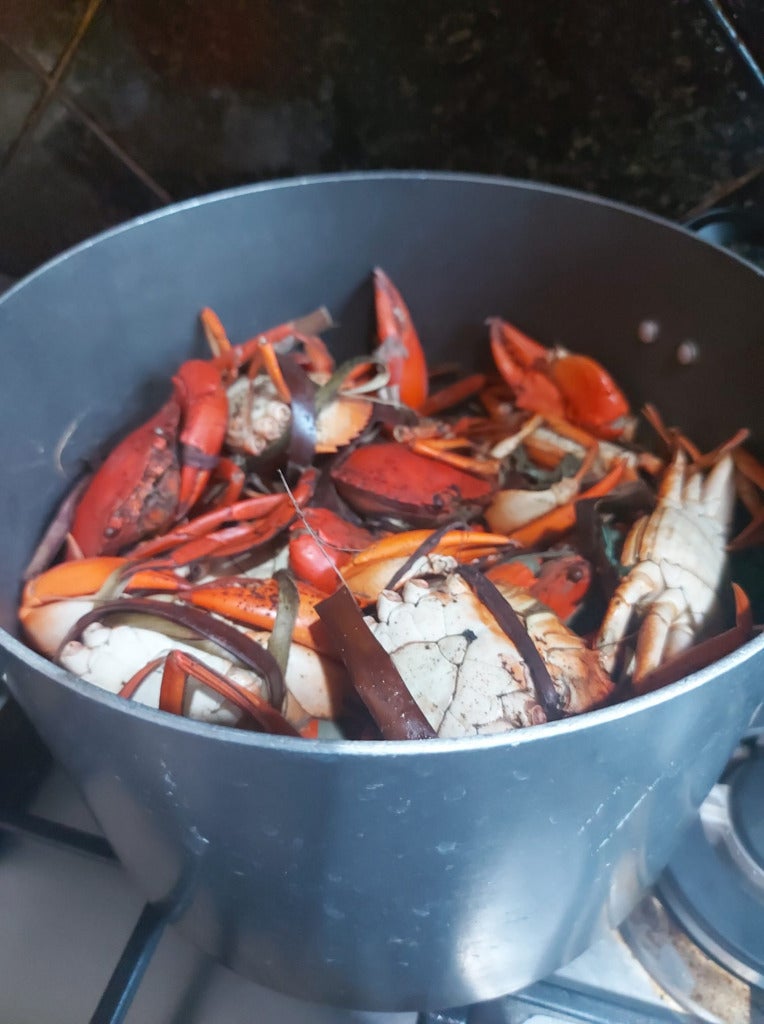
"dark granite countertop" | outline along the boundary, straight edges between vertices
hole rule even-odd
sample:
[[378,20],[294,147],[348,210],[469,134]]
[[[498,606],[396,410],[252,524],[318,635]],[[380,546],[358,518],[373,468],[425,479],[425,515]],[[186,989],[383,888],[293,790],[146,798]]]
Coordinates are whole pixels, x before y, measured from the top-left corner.
[[48,0],[7,0],[0,16],[0,271],[17,275],[94,231],[177,198],[259,179],[347,169],[424,168],[494,173],[560,184],[614,198],[676,219],[734,187],[738,180],[758,180],[764,164],[764,89],[731,49],[703,0],[524,3],[494,0],[371,3],[366,0],[217,0],[78,0],[63,6]]

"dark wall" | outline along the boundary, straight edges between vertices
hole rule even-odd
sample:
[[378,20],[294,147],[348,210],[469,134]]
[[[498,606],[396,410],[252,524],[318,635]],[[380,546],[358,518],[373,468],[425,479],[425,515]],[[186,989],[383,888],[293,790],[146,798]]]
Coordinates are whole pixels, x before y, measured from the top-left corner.
[[590,190],[676,218],[728,181],[764,164],[764,106],[755,79],[727,46],[701,0],[552,0],[546,4],[505,0],[387,0],[3,0],[0,4],[0,272],[21,275],[59,250],[105,227],[178,198],[263,178],[355,168],[441,168],[508,174]]

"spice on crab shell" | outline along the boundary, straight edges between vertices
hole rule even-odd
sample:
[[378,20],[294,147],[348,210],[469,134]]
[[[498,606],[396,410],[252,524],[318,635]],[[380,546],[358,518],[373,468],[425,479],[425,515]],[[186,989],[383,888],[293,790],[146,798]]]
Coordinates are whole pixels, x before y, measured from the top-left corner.
[[[418,705],[440,737],[453,737],[499,732],[545,722],[548,717],[537,695],[531,672],[516,647],[460,575],[451,572],[432,578],[409,578],[398,592],[384,591],[377,600],[376,615],[366,617],[370,629],[392,659]],[[613,691],[613,683],[599,665],[596,652],[588,649],[583,640],[563,625],[555,615],[520,588],[500,586],[501,592],[521,618],[551,677],[562,714],[576,714],[602,704]]]

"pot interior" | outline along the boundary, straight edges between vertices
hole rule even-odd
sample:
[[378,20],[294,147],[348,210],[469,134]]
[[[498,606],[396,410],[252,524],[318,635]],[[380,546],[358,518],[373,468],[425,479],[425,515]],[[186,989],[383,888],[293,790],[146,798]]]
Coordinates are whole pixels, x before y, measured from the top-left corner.
[[[370,270],[380,264],[398,285],[408,303],[432,363],[456,359],[468,369],[488,363],[486,316],[501,315],[546,344],[557,344],[597,356],[623,385],[635,409],[652,400],[669,424],[678,424],[702,447],[714,447],[742,425],[752,428],[755,446],[761,439],[761,382],[764,377],[764,278],[753,268],[661,221],[588,197],[495,179],[405,174],[342,177],[256,186],[171,208],[82,245],[38,271],[0,301],[4,394],[0,410],[0,471],[5,482],[0,501],[0,625],[15,635],[20,574],[55,507],[84,468],[99,461],[113,441],[148,415],[169,393],[169,376],[182,359],[206,354],[197,319],[202,305],[214,307],[234,341],[325,304],[339,324],[326,338],[339,359],[366,350],[371,343],[373,318]],[[697,362],[681,366],[676,350],[689,340],[696,346]],[[644,320],[658,324],[658,339],[650,345],[638,340]]]

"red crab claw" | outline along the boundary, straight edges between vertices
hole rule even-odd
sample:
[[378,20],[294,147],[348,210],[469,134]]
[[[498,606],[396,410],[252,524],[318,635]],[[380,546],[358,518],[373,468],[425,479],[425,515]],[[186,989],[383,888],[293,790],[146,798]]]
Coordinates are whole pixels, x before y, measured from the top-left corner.
[[379,268],[374,269],[375,308],[379,341],[377,356],[384,361],[390,374],[390,383],[398,387],[401,402],[415,410],[420,410],[427,398],[428,390],[428,371],[422,347],[408,309],[399,292],[388,276]]
[[73,540],[84,557],[115,554],[143,538],[169,528],[198,499],[216,463],[224,437],[227,417],[227,400],[218,369],[211,363],[199,359],[182,364],[173,380],[174,394],[158,413],[134,431],[113,449],[90,482],[77,506],[71,530]]
[[182,365],[173,380],[177,396],[183,410],[182,428],[179,439],[181,447],[181,472],[179,498],[175,518],[179,518],[198,501],[216,465],[225,435],[228,415],[228,402],[219,371],[212,363],[201,360],[191,360]]
[[564,417],[571,422],[587,429],[600,438],[615,439],[624,435],[630,423],[628,402],[619,387],[599,362],[587,356],[545,348],[505,321],[493,317],[489,322],[492,354],[499,372],[513,391],[517,406],[547,416]]
[[374,535],[364,528],[354,525],[329,509],[317,507],[304,509],[299,520],[292,525],[289,543],[289,556],[290,566],[297,577],[312,584],[328,594],[336,589],[340,578],[336,570],[350,562],[356,552],[367,549],[374,539]]
[[628,428],[629,421],[629,405],[622,391],[601,364],[586,355],[568,354],[553,358],[549,371],[553,380],[559,388],[564,400],[566,416],[572,422],[589,430],[598,437],[610,440],[614,440],[624,435]]
[[548,350],[508,323],[498,318],[491,318],[488,322],[490,333],[490,345],[495,364],[501,375],[514,393],[516,405],[520,408],[546,415],[565,416],[565,411],[563,399],[558,386],[550,379],[548,371]]

